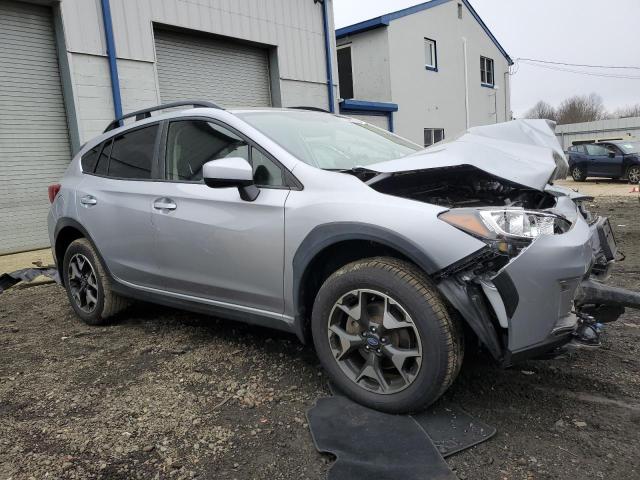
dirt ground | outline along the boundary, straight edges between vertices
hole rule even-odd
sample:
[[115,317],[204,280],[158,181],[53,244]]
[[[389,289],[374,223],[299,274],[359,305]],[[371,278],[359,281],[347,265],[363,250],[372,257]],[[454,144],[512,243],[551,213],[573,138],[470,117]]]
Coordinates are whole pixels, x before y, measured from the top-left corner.
[[[86,327],[75,318],[61,287],[54,285],[9,290],[0,296],[0,479],[84,478],[323,479],[333,459],[314,451],[304,414],[317,397],[327,394],[326,381],[311,348],[301,346],[295,338],[272,331],[144,304],[129,309],[112,327]],[[606,327],[602,349],[572,353],[556,360],[531,361],[508,370],[498,369],[483,357],[468,361],[444,401],[455,401],[472,414],[497,427],[497,435],[485,443],[447,459],[460,479],[574,479],[579,478],[640,479],[640,313],[629,310],[619,321]],[[591,208],[610,216],[626,260],[617,266],[611,283],[640,290],[640,206],[637,197],[602,197]]]

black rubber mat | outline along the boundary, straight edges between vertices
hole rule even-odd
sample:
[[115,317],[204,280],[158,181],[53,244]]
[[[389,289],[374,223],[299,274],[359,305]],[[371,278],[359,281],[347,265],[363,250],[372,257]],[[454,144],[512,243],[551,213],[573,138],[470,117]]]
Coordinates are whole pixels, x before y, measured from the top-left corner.
[[471,416],[455,404],[444,404],[439,401],[436,405],[421,413],[412,416],[425,430],[441,454],[445,457],[471,447],[489,439],[497,432],[495,428]]
[[453,480],[457,478],[451,471],[436,447],[421,427],[411,416],[386,414],[362,406],[340,395],[319,399],[314,407],[307,412],[307,417],[314,443],[318,451],[332,453],[337,459],[330,469],[328,475],[328,480]]

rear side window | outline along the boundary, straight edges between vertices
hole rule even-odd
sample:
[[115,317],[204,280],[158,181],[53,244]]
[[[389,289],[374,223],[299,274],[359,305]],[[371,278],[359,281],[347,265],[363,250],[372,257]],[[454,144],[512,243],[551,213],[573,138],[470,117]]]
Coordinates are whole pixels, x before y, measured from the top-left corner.
[[111,149],[112,143],[113,143],[111,138],[104,143],[104,147],[99,155],[97,165],[95,171],[95,175],[102,175],[106,176],[108,172],[109,160]]
[[103,146],[103,143],[101,143],[92,148],[88,152],[83,155],[81,161],[82,171],[86,173],[94,173],[100,152]]
[[150,179],[151,175],[156,137],[158,130],[158,125],[150,126],[126,132],[115,137],[111,150],[108,169],[108,176],[113,177],[127,179]]

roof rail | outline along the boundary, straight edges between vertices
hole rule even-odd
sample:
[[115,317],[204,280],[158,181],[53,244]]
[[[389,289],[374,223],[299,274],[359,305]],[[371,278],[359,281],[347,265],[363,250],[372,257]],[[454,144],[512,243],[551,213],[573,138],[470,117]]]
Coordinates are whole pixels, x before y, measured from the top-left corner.
[[186,100],[184,101],[180,101],[172,102],[132,112],[115,119],[106,128],[103,133],[105,133],[120,126],[123,120],[134,117],[136,121],[142,120],[151,117],[151,112],[172,108],[183,106],[191,106],[195,108],[206,108],[223,109],[212,102],[196,100]]
[[300,110],[304,110],[320,112],[329,113],[331,113],[327,110],[319,107],[307,106],[294,106],[292,107],[286,107],[288,108]]

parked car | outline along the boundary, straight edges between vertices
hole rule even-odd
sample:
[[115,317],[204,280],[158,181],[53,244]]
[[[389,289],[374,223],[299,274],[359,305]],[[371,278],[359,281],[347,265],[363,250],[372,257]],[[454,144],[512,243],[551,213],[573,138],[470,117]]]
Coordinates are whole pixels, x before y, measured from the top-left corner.
[[618,141],[594,143],[570,146],[567,152],[571,176],[576,181],[583,181],[588,177],[604,177],[614,179],[627,179],[631,184],[638,184],[640,180],[640,142]]
[[[320,361],[339,389],[365,405],[389,412],[415,411],[432,403],[454,382],[464,357],[465,335],[479,343],[503,366],[547,352],[576,339],[597,340],[593,322],[603,313],[593,307],[637,299],[631,293],[608,290],[588,279],[607,277],[617,248],[607,219],[590,217],[578,193],[549,184],[554,178],[566,176],[567,161],[546,121],[526,120],[472,129],[458,140],[427,149],[359,120],[320,112],[289,109],[225,110],[204,102],[193,102],[194,108],[152,116],[150,112],[183,104],[168,105],[129,114],[137,121],[121,126],[122,119],[115,120],[102,135],[86,143],[72,161],[60,184],[50,186],[49,230],[54,255],[73,310],[86,324],[104,324],[135,298],[280,329],[313,343]],[[607,317],[611,321],[621,313],[614,309]]]

